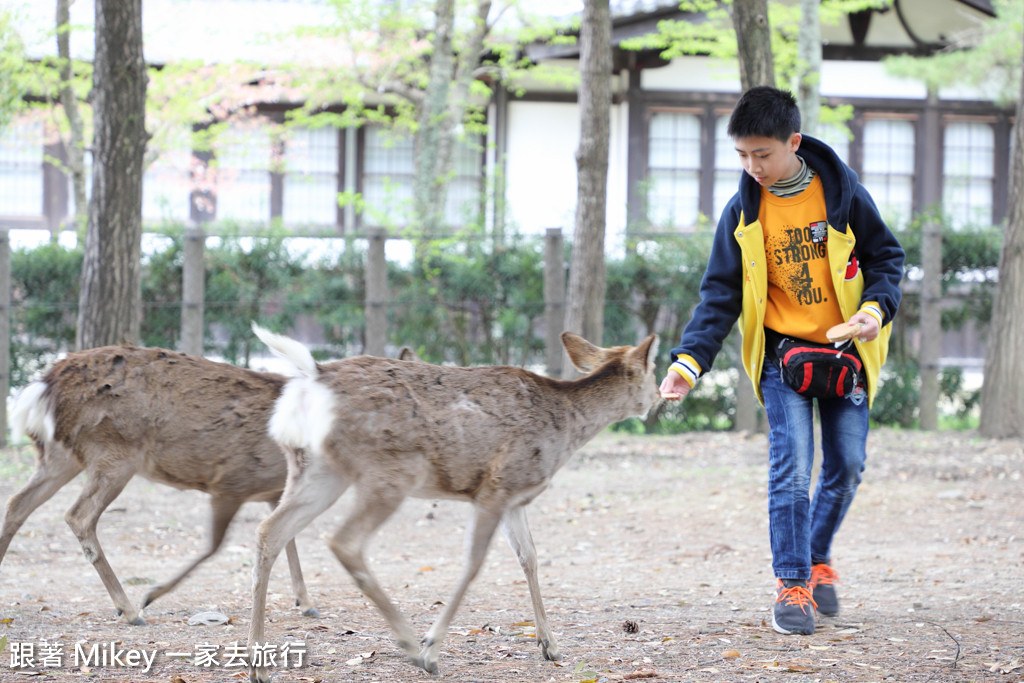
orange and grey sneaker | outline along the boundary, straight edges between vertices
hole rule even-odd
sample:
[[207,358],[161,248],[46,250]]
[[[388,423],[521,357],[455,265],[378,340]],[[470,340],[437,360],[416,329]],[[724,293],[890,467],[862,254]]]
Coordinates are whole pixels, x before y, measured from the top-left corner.
[[772,626],[776,632],[786,635],[812,635],[815,631],[815,602],[806,582],[802,580],[779,579],[777,583],[777,590],[776,599],[772,612]]
[[838,574],[828,564],[820,563],[812,566],[811,577],[808,586],[811,591],[819,613],[831,617],[839,614],[839,604],[835,586],[838,581]]

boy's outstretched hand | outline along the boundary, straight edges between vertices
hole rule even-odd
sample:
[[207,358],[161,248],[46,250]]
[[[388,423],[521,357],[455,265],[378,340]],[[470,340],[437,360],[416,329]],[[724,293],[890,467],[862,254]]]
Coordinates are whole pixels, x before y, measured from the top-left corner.
[[661,383],[659,389],[663,400],[672,401],[680,400],[685,397],[692,387],[681,375],[673,370],[669,370],[666,376]]

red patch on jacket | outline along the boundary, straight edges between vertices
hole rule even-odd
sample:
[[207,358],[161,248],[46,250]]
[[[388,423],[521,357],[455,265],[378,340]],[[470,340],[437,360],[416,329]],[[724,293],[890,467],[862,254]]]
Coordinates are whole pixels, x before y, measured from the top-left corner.
[[854,279],[859,271],[859,264],[855,254],[851,254],[850,258],[848,262],[845,274],[845,279],[848,281]]

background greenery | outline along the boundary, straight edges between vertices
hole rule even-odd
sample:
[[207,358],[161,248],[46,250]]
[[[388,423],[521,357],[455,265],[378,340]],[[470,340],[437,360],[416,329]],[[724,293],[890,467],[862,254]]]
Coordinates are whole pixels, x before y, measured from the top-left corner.
[[[509,364],[544,371],[543,238],[512,236],[499,245],[492,240],[463,235],[428,243],[409,264],[388,262],[388,341],[394,350],[409,345],[426,361],[464,365]],[[283,233],[263,237],[209,237],[206,249],[205,354],[243,365],[263,350],[249,329],[251,319],[276,330],[304,329],[321,338],[314,351],[321,358],[348,357],[362,352],[365,284],[365,241],[350,238],[328,254],[314,257]],[[630,243],[623,257],[608,261],[604,344],[631,344],[652,331],[661,335],[663,360],[678,339],[696,303],[710,244],[710,228],[684,236],[667,235]],[[16,249],[12,256],[12,386],[20,387],[73,346],[82,252],[51,243],[31,249]],[[997,228],[944,230],[943,285],[947,296],[942,327],[952,330],[969,323],[984,327],[989,319],[1001,235]],[[900,325],[896,326],[885,378],[872,414],[877,423],[910,427],[916,425],[919,373],[910,337],[920,305],[917,284],[921,226],[914,223],[899,234],[908,256]],[[615,428],[634,432],[669,433],[700,429],[727,429],[732,426],[736,391],[749,391],[747,378],[735,371],[735,345],[727,341],[713,371],[682,404],[664,404],[656,415],[622,422]],[[172,228],[144,258],[142,335],[144,345],[176,348],[180,329],[183,231]],[[965,389],[961,369],[944,369],[941,379],[947,426],[969,425],[978,397]]]

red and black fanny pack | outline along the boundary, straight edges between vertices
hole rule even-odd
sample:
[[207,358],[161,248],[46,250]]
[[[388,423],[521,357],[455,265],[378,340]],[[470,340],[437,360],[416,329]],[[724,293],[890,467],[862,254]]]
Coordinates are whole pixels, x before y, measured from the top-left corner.
[[796,392],[807,397],[826,399],[850,396],[861,377],[863,366],[851,339],[837,347],[834,343],[822,344],[780,335],[774,333],[769,335],[771,349],[784,381]]

